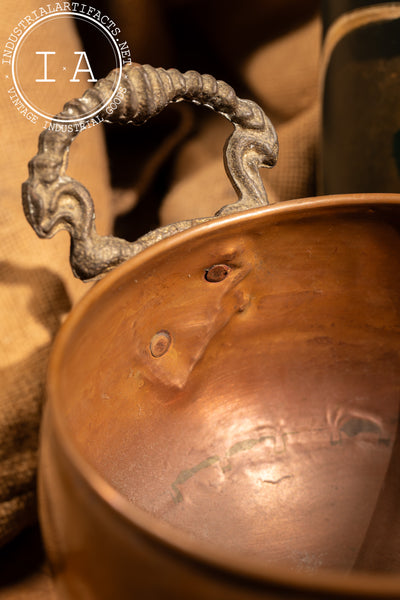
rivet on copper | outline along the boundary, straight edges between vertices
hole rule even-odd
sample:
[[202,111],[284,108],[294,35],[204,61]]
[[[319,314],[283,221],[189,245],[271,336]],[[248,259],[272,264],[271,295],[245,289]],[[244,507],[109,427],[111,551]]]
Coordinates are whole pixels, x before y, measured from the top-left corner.
[[150,344],[150,352],[154,358],[158,358],[164,355],[168,350],[171,344],[171,336],[167,331],[163,330],[156,333],[152,338]]
[[231,270],[231,267],[224,264],[218,264],[206,269],[205,278],[208,282],[219,282],[225,279]]

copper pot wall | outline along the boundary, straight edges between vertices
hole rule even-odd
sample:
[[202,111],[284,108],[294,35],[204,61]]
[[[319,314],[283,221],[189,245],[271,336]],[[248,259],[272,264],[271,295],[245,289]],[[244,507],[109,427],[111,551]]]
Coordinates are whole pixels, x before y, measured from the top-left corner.
[[[64,227],[72,234],[72,268],[86,279],[123,262],[92,289],[65,322],[54,347],[49,370],[47,407],[42,430],[40,481],[41,522],[47,550],[61,599],[150,598],[232,599],[354,597],[400,597],[397,514],[400,315],[400,195],[352,195],[299,200],[268,206],[256,166],[274,164],[278,148],[273,128],[256,104],[237,99],[230,87],[210,77],[130,66],[124,70],[125,102],[115,119],[142,120],[141,89],[144,68],[154,92],[154,82],[181,81],[161,102],[161,91],[155,94],[157,108],[181,97],[202,102],[229,116],[236,128],[226,150],[227,171],[239,195],[238,204],[221,209],[219,217],[157,230],[135,244],[98,236],[92,226],[92,202],[86,189],[66,177],[64,156],[74,136],[50,130],[42,134],[38,155],[32,161],[30,178],[24,185],[24,208],[38,235],[47,236]],[[82,103],[74,102],[64,114],[82,110]]]

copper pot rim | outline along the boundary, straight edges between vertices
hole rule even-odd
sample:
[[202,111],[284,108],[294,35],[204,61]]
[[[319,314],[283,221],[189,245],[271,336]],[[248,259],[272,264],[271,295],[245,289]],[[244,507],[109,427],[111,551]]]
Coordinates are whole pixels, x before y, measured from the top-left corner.
[[69,314],[56,338],[50,357],[47,382],[47,397],[58,444],[80,477],[100,501],[108,505],[127,526],[133,526],[162,547],[196,563],[214,569],[228,577],[245,579],[253,584],[266,587],[284,588],[313,594],[346,595],[357,597],[400,597],[400,575],[373,574],[364,572],[347,574],[325,569],[313,574],[296,572],[278,564],[265,565],[260,559],[249,558],[219,549],[203,541],[196,541],[188,534],[158,519],[132,503],[108,483],[82,455],[76,445],[62,418],[62,410],[57,410],[61,395],[57,393],[58,375],[62,367],[64,349],[75,327],[95,303],[99,302],[104,294],[118,284],[138,266],[151,261],[161,253],[194,239],[200,238],[217,229],[228,228],[234,224],[251,222],[264,218],[296,213],[309,214],[317,210],[364,207],[371,210],[375,207],[400,207],[400,194],[373,193],[323,196],[292,200],[242,212],[212,220],[163,240],[120,265],[90,289]]

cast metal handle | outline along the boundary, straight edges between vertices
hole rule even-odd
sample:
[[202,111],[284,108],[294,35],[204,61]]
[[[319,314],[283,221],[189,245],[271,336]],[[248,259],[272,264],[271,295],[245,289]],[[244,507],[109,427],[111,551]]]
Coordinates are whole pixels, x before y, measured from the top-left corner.
[[29,177],[22,187],[23,206],[26,217],[39,237],[49,238],[63,228],[71,235],[71,266],[75,275],[84,280],[98,277],[159,240],[216,217],[268,204],[266,193],[258,169],[262,166],[272,167],[277,160],[278,146],[276,134],[273,126],[262,110],[255,102],[238,98],[231,87],[209,75],[201,75],[194,71],[182,73],[176,70],[129,64],[123,67],[121,80],[115,97],[120,102],[112,113],[105,105],[98,116],[108,122],[140,124],[159,112],[171,102],[186,100],[209,107],[222,114],[234,124],[234,130],[224,148],[224,161],[227,174],[238,196],[238,201],[220,209],[215,216],[184,221],[156,229],[133,242],[110,236],[98,236],[95,226],[93,201],[87,189],[78,182],[65,174],[69,147],[75,137],[90,120],[90,114],[112,94],[116,71],[99,81],[80,98],[66,104],[62,112],[55,117],[57,121],[79,119],[73,125],[47,129],[40,134],[38,153],[29,163]]

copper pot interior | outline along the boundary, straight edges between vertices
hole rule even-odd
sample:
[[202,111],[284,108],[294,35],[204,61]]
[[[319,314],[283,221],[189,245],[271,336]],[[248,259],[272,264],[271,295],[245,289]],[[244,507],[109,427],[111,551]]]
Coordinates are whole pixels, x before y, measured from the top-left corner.
[[[349,571],[357,566],[361,550],[369,543],[374,516],[396,445],[400,380],[400,236],[397,207],[328,206],[306,211],[261,211],[258,218],[234,220],[223,228],[210,228],[206,236],[186,234],[179,243],[171,240],[133,260],[131,270],[125,265],[111,286],[102,281],[103,293],[88,305],[65,346],[56,407],[67,432],[83,456],[112,486],[136,505],[194,537],[230,552],[311,572],[324,567]],[[391,528],[381,534],[390,538]]]

